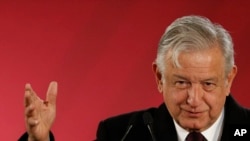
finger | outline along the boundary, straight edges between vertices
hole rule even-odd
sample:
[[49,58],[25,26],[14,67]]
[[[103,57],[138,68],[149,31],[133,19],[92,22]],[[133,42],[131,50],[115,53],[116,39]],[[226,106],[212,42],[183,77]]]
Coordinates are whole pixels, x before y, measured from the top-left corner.
[[58,88],[58,86],[57,82],[53,81],[51,82],[50,83],[47,91],[47,95],[46,100],[53,105],[57,104],[56,103],[56,100]]
[[25,100],[25,107],[29,106],[31,104],[35,98],[34,97],[34,93],[32,88],[30,84],[27,83],[25,86],[25,98],[24,96]]
[[34,115],[34,106],[33,105],[29,105],[29,106],[25,108],[25,113],[26,117],[30,117]]

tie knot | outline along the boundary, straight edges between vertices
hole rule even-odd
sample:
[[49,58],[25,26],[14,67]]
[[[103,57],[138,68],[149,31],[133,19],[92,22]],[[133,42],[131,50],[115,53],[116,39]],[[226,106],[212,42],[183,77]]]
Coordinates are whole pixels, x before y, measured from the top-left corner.
[[191,132],[191,134],[190,132],[186,138],[186,141],[205,141],[205,139],[203,135],[199,132]]

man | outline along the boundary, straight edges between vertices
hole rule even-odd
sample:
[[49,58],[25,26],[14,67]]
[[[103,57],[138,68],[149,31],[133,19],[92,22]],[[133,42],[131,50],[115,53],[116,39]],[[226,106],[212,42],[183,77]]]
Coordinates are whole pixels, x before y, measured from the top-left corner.
[[[122,141],[126,140],[131,141],[181,141],[198,140],[198,138],[209,141],[230,140],[232,134],[230,129],[236,125],[250,125],[250,111],[238,105],[229,92],[238,68],[234,65],[234,53],[232,39],[228,32],[222,26],[212,23],[208,18],[197,16],[185,16],[174,21],[166,30],[160,41],[156,59],[152,66],[158,87],[159,92],[163,94],[164,103],[157,108],[153,108],[129,113],[110,118],[100,122],[97,133],[97,141]],[[41,102],[37,107],[33,106],[31,97],[34,93],[30,86],[26,86],[26,122],[28,133],[23,139],[29,138],[30,140],[39,139],[48,140],[52,135],[49,131],[55,116],[49,119],[49,114],[54,115],[55,109],[56,84],[51,83],[48,92],[48,102]],[[45,117],[41,117],[38,121],[32,119],[40,112],[35,113],[36,109],[41,109],[42,105],[52,112],[44,113]],[[41,124],[46,121],[48,124]]]

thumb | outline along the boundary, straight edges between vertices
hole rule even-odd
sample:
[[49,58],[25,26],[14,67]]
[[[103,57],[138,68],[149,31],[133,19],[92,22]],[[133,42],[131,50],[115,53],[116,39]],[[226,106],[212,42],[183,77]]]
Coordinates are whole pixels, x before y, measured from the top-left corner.
[[56,103],[57,92],[58,90],[57,91],[58,87],[57,89],[58,86],[56,81],[53,81],[51,82],[50,83],[47,91],[47,95],[46,100],[53,105],[57,104]]

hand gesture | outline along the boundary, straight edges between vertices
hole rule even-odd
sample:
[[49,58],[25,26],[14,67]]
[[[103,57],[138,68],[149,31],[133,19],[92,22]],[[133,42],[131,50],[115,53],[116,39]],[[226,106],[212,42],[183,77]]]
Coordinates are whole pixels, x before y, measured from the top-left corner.
[[48,141],[49,139],[49,133],[56,116],[56,107],[57,87],[57,82],[51,82],[48,88],[46,99],[45,101],[39,98],[35,92],[33,90],[30,84],[26,84],[25,87],[25,119],[27,131],[29,135],[28,141]]

